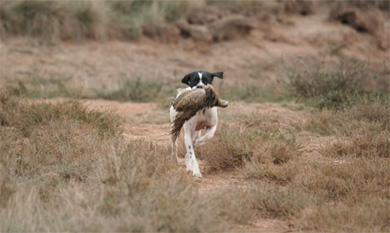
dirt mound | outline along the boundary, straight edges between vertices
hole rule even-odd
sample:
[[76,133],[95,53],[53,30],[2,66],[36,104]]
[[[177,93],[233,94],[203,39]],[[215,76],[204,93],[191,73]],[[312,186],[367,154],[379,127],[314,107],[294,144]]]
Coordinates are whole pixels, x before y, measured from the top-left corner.
[[142,27],[142,32],[145,36],[164,43],[177,43],[179,39],[180,35],[180,30],[174,25],[166,23],[158,23],[156,24],[152,24],[146,25]]
[[310,15],[315,13],[315,5],[313,1],[303,0],[288,0],[284,1],[284,8],[285,12],[290,13],[297,13],[303,15]]
[[359,32],[366,32],[374,35],[381,34],[384,28],[384,20],[379,10],[375,9],[366,10],[362,10],[356,7],[347,7],[343,8],[335,7],[330,14],[330,18],[332,19],[348,25],[352,27]]
[[221,18],[222,17],[222,13],[217,9],[213,7],[206,7],[198,11],[193,11],[188,15],[187,19],[188,23],[192,24],[203,25],[211,23]]
[[332,7],[330,14],[330,20],[338,21],[353,28],[360,33],[367,33],[373,36],[375,42],[381,50],[387,50],[389,47],[389,42],[386,37],[385,28],[385,21],[383,16],[379,9],[374,7],[366,8],[360,8],[356,6],[350,6],[341,4],[337,4]]
[[204,41],[208,42],[212,41],[212,36],[207,26],[190,24],[187,21],[183,20],[179,20],[176,25],[180,29],[180,33],[183,38],[191,38],[196,41]]
[[209,26],[212,32],[214,41],[219,41],[236,39],[242,37],[247,36],[251,31],[257,27],[257,22],[251,18],[240,15],[230,15],[232,16],[225,17],[220,20],[216,21]]

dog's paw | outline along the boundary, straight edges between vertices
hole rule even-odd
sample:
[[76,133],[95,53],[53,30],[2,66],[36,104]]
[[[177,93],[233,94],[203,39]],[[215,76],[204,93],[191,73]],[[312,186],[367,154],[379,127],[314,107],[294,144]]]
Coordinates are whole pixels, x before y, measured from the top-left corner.
[[200,179],[202,179],[203,178],[200,172],[200,171],[195,172],[194,170],[193,173],[193,177]]

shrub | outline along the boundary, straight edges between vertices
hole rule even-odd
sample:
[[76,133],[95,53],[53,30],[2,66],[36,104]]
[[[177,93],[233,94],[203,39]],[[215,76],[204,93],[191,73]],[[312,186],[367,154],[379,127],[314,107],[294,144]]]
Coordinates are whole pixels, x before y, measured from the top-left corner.
[[389,226],[390,214],[388,207],[390,203],[388,199],[373,197],[369,196],[356,205],[347,205],[340,203],[336,203],[319,205],[309,212],[305,213],[303,218],[295,225],[299,226],[303,230],[313,231],[341,232],[387,232],[390,230]]
[[212,142],[209,143],[204,146],[199,148],[199,153],[197,154],[200,158],[205,160],[207,164],[207,169],[210,171],[217,171],[233,169],[243,164],[245,158],[251,157],[257,150],[259,144],[258,143],[260,139],[259,135],[256,132],[252,131],[241,132],[238,127],[230,126],[226,124],[222,124],[219,128],[220,128]]
[[308,70],[301,72],[292,71],[289,75],[292,94],[296,97],[298,101],[303,101],[314,105],[319,108],[334,108],[339,109],[353,104],[363,91],[363,81],[367,75],[366,69],[364,64],[359,62],[342,62],[335,71],[324,70],[321,66],[313,70]]
[[311,163],[310,166],[305,168],[305,174],[296,178],[291,184],[301,189],[308,193],[311,193],[320,197],[324,197],[326,200],[339,201],[352,204],[364,199],[368,195],[373,195],[384,198],[388,196],[388,188],[390,175],[388,166],[388,162],[386,158],[354,158],[350,156],[344,159],[344,161],[338,161],[326,163]]
[[12,127],[14,128],[24,135],[28,135],[34,131],[38,127],[43,124],[47,124],[53,121],[74,120],[83,122],[90,125],[98,130],[99,134],[102,138],[107,137],[115,136],[118,132],[120,124],[118,117],[107,112],[101,112],[88,110],[80,101],[68,101],[63,103],[53,104],[42,102],[44,103],[32,103],[27,100],[13,97],[3,93],[0,97],[0,121],[1,125]]
[[346,156],[363,157],[371,158],[375,157],[379,157],[390,158],[390,142],[388,137],[388,133],[382,132],[384,133],[372,133],[367,135],[361,136],[354,136],[351,140],[345,141],[341,141],[337,142],[330,146],[322,152],[326,155],[332,157],[342,157]]
[[370,99],[361,100],[351,107],[342,111],[337,111],[324,109],[319,111],[315,111],[308,119],[300,124],[295,125],[296,128],[306,130],[323,135],[329,135],[348,136],[362,134],[367,134],[370,132],[390,131],[389,104],[388,99],[382,97],[374,100]]

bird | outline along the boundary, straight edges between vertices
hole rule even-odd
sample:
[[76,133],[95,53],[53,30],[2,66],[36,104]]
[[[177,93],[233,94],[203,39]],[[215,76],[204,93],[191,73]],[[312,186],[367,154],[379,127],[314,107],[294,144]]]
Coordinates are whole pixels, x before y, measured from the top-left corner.
[[218,107],[226,108],[229,102],[225,100],[220,99],[219,94],[215,90],[212,85],[205,85],[207,86],[200,87],[186,91],[181,94],[171,103],[173,107],[177,112],[170,131],[170,135],[174,136],[174,142],[180,134],[181,129],[186,121],[190,119],[199,111],[207,108]]

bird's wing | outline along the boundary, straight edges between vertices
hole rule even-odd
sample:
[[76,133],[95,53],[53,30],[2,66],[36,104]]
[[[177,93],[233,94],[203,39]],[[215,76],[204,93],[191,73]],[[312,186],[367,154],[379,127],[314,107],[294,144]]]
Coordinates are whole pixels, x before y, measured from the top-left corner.
[[202,109],[204,104],[204,100],[206,92],[204,89],[197,88],[197,89],[190,90],[183,93],[177,97],[173,104],[174,109],[179,112],[183,111],[187,111],[193,109],[198,109],[198,108]]

